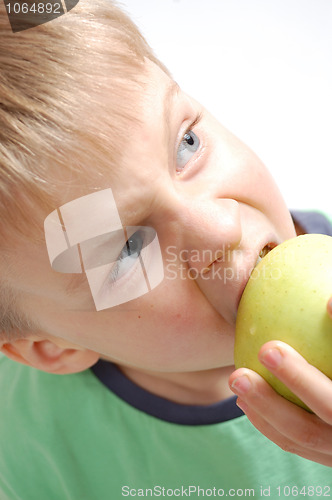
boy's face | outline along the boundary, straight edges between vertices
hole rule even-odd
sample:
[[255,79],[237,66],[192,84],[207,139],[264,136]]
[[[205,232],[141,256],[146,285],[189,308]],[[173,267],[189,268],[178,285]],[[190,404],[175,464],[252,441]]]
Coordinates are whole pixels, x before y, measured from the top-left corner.
[[[30,317],[38,321],[44,337],[90,349],[115,362],[147,370],[180,372],[200,370],[232,365],[235,321],[239,299],[260,252],[267,245],[273,246],[296,234],[287,208],[268,171],[251,151],[217,122],[202,106],[179,90],[171,79],[150,61],[147,65],[147,89],[143,97],[141,125],[134,124],[129,131],[123,163],[116,172],[109,172],[108,184],[98,186],[100,190],[111,188],[123,226],[149,226],[157,232],[164,264],[164,279],[156,288],[138,298],[104,310],[96,311],[86,277],[79,275],[79,286],[73,290],[73,276],[52,271],[45,245],[36,248],[31,244],[22,249],[14,248],[11,257],[13,265],[12,285],[25,294],[23,308]],[[125,248],[118,253],[117,278],[120,289],[135,279],[142,234],[138,231],[132,237],[138,250],[129,257]],[[85,194],[74,189],[62,203],[77,199]]]

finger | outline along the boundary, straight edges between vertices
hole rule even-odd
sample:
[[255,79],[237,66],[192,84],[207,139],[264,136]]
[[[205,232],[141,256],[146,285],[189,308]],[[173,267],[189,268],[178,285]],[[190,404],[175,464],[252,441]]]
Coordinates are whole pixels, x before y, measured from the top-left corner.
[[331,297],[328,302],[327,305],[327,310],[329,314],[331,317],[332,319],[332,297]]
[[257,430],[266,436],[271,441],[285,451],[296,454],[306,459],[328,466],[332,467],[332,456],[328,454],[309,449],[305,449],[293,441],[283,434],[282,434],[272,426],[258,413],[245,402],[242,399],[238,398],[237,403],[239,407],[243,410],[247,417]]
[[312,451],[332,456],[332,427],[324,422],[315,415],[310,413],[290,402],[275,392],[269,384],[259,375],[255,372],[242,368],[233,372],[230,378],[230,387],[247,405],[245,412],[250,420],[255,418],[255,422],[263,428],[263,419],[266,423],[264,426],[264,434],[268,425],[275,430],[279,437],[278,445],[282,447],[281,443],[292,443],[292,447],[296,447],[297,450]]
[[295,394],[317,415],[326,422],[332,425],[332,381],[316,368],[308,363],[301,355],[288,345],[279,341],[272,341],[265,344],[260,350],[258,355],[260,362]]

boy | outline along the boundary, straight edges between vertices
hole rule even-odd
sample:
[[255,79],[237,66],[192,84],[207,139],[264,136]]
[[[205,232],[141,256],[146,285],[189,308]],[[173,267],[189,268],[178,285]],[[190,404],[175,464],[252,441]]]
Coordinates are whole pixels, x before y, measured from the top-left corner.
[[[1,194],[1,349],[5,357],[1,358],[0,473],[0,499],[117,499],[126,496],[271,496],[275,498],[300,495],[314,497],[331,495],[332,435],[332,384],[287,345],[274,341],[262,347],[261,361],[307,403],[317,415],[308,413],[278,396],[256,373],[241,369],[233,373],[233,349],[236,312],[243,289],[260,253],[295,235],[294,223],[273,180],[256,156],[175,84],[127,17],[108,1],[83,1],[61,19],[12,35],[2,7],[0,44]],[[316,225],[299,218],[297,224],[304,231],[316,231]],[[235,404],[234,392],[242,398],[237,402],[262,434],[253,427]]]

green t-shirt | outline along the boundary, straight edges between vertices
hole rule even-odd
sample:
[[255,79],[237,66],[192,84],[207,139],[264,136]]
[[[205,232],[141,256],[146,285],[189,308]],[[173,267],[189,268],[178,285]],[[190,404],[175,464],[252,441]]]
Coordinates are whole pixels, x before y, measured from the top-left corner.
[[48,374],[0,357],[0,391],[2,403],[0,410],[0,500],[108,500],[137,497],[155,498],[186,497],[190,498],[232,496],[290,498],[296,492],[315,498],[332,495],[332,470],[283,451],[257,431],[244,416],[209,425],[182,425],[168,422],[147,414],[133,407],[112,392],[89,370],[78,374],[61,376]]
[[[114,379],[119,378],[111,364],[97,365],[111,372],[112,390],[104,383],[95,368],[73,375],[52,375],[15,363],[0,354],[0,500],[119,500],[123,498],[227,498],[332,498],[332,469],[306,460],[283,451],[257,431],[244,416],[231,415],[224,419],[224,406],[217,404],[206,408],[172,404],[148,393],[120,377],[120,384],[127,384],[122,394],[134,393],[136,403],[129,402],[114,388]],[[332,232],[332,226],[317,214],[297,213],[296,216],[308,232]],[[186,416],[181,424],[176,417],[168,421],[162,417],[168,407]],[[191,414],[203,416],[199,425]],[[152,414],[142,410],[148,401]],[[206,414],[214,417],[204,424]]]

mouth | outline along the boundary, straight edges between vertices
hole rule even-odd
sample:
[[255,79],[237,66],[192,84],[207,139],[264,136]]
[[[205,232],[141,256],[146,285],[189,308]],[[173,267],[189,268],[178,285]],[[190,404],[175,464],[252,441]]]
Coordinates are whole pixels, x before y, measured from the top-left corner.
[[272,242],[267,244],[261,249],[261,250],[255,264],[255,268],[259,263],[271,250],[277,246],[277,244]]

